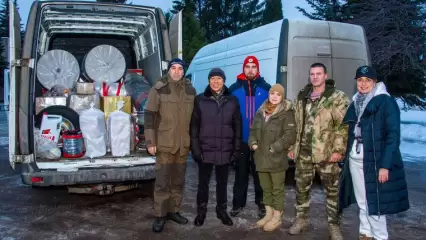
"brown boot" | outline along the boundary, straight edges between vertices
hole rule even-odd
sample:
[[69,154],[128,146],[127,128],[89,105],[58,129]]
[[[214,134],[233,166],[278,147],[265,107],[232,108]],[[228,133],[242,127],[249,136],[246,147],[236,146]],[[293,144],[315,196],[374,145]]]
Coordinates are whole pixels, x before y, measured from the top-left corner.
[[373,237],[368,237],[368,236],[364,234],[360,234],[359,236],[359,240],[373,240]]
[[307,219],[303,218],[297,218],[295,222],[289,230],[289,234],[293,235],[297,235],[301,233],[307,229],[308,223]]
[[256,222],[256,226],[260,227],[264,227],[264,225],[268,222],[272,220],[273,216],[273,214],[274,210],[269,206],[265,206],[266,212],[265,216],[260,220]]
[[329,228],[330,240],[343,240],[343,236],[340,229],[340,226],[336,224],[329,224]]
[[272,220],[271,220],[264,225],[264,231],[270,232],[275,230],[275,229],[279,228],[282,222],[282,216],[283,212],[281,211],[274,210],[273,215],[273,216]]

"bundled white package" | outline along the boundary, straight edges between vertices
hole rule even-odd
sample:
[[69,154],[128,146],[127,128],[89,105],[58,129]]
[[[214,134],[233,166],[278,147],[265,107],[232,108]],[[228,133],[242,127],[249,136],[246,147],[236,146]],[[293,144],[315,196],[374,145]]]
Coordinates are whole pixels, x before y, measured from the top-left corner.
[[104,114],[101,110],[94,108],[95,104],[93,102],[90,108],[82,111],[79,116],[80,127],[82,132],[85,144],[86,150],[85,156],[90,158],[101,157],[105,155],[107,151],[107,134]]
[[123,111],[119,111],[124,107],[124,101],[119,101],[117,104],[117,108],[118,110],[109,114],[108,119],[109,133],[109,137],[111,152],[113,156],[125,156],[130,154],[131,129],[132,125],[131,120],[131,116]]
[[100,98],[99,94],[96,93],[91,95],[86,95],[74,94],[70,95],[69,100],[68,106],[79,114],[84,110],[90,109],[91,108],[91,104],[94,103],[94,108],[100,109]]
[[45,53],[39,60],[37,64],[37,77],[40,83],[46,88],[50,90],[54,85],[59,85],[67,89],[71,89],[74,84],[78,79],[80,74],[80,68],[77,59],[70,53],[66,51],[57,49],[55,50],[51,50]]
[[118,49],[113,46],[109,45],[99,45],[90,50],[84,58],[83,61],[82,67],[86,77],[96,82],[103,82],[112,83],[116,82],[121,79],[124,75],[126,70],[126,63],[124,55]]

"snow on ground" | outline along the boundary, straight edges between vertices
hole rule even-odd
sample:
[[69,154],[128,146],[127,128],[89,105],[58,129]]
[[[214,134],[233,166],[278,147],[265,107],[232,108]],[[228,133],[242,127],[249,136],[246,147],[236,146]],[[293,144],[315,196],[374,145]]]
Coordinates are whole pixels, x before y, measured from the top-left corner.
[[405,111],[401,110],[401,142],[400,149],[403,155],[404,161],[426,161],[426,111],[422,111],[414,110]]

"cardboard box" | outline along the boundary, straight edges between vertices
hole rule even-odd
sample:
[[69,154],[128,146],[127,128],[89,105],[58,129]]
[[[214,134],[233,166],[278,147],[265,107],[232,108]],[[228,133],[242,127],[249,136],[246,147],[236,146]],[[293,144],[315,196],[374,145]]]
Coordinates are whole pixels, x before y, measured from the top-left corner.
[[77,82],[76,85],[76,90],[77,94],[87,95],[91,95],[95,93],[95,88],[94,83],[84,82]]
[[64,95],[64,97],[36,97],[36,114],[40,113],[43,109],[52,106],[59,105],[63,106],[67,106],[67,99]]
[[86,95],[78,95],[74,94],[70,96],[70,98],[69,107],[75,111],[76,111],[79,115],[81,111],[88,109],[91,107],[91,103],[95,103],[94,108],[100,109],[100,97],[98,94]]
[[131,99],[130,96],[103,96],[105,97],[101,97],[101,109],[104,113],[105,115],[105,119],[108,119],[109,114],[117,110],[117,103],[120,101],[124,101],[124,105],[122,109],[120,110],[126,113],[131,114],[132,107],[131,103]]

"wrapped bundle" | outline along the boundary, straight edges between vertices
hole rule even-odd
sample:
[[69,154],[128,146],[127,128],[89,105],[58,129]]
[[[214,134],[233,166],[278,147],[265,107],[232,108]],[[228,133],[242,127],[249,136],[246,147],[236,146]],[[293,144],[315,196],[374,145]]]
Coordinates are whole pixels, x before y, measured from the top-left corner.
[[99,109],[100,109],[100,97],[98,94],[84,95],[80,95],[74,94],[70,96],[69,105],[69,107],[75,111],[80,114],[83,110],[85,110],[90,109],[92,104],[93,104],[94,108]]
[[121,111],[124,105],[124,101],[118,101],[116,108],[117,110],[111,113],[108,118],[109,138],[112,156],[125,156],[130,154],[131,148],[131,137],[132,129],[131,116],[127,113]]
[[71,89],[76,81],[79,79],[80,71],[79,65],[75,57],[70,53],[66,51],[62,50],[51,50],[44,54],[39,60],[37,64],[37,75],[38,81],[42,84],[44,88],[50,90],[53,86],[58,85],[62,86],[68,89]]
[[112,83],[119,81],[124,75],[126,68],[126,64],[125,59],[122,53],[116,48],[112,46],[108,45],[100,45],[90,50],[83,60],[83,69],[86,77],[93,81],[97,82],[101,82]]
[[130,96],[133,104],[138,112],[143,111],[144,105],[151,87],[149,83],[144,76],[132,72],[128,72],[125,77],[124,84],[124,86],[128,96]]
[[65,97],[37,97],[36,100],[36,114],[38,114],[44,109],[48,107],[53,106],[59,105],[66,106],[67,104],[67,98]]

